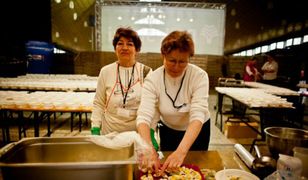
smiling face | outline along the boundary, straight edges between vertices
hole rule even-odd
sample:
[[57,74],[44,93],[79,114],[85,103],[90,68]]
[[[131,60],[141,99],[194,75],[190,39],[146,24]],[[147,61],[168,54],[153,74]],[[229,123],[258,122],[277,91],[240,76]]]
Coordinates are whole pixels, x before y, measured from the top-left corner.
[[125,66],[127,67],[131,66],[136,63],[134,62],[136,61],[135,58],[137,53],[136,50],[133,40],[130,38],[120,37],[120,38],[116,45],[115,51],[118,58],[119,63],[121,66]]
[[175,78],[181,76],[187,66],[189,61],[190,53],[188,52],[181,52],[180,50],[176,49],[174,50],[173,50],[169,53],[165,55],[163,55],[164,62],[164,66],[166,71],[170,76]]

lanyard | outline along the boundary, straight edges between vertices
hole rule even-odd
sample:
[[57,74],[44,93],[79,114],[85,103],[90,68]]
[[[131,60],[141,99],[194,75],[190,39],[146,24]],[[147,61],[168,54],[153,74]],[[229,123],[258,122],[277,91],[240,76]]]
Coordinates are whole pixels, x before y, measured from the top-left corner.
[[119,68],[120,65],[118,64],[117,70],[118,72],[118,76],[120,85],[121,91],[123,98],[123,107],[125,107],[125,105],[128,93],[131,86],[131,84],[134,74],[134,69],[135,65],[134,63],[133,68],[131,74],[131,75],[127,89],[125,93],[124,92],[121,80]]
[[185,78],[186,72],[186,70],[182,78],[181,83],[176,95],[175,99],[173,100],[169,94],[168,94],[166,85],[165,80],[165,68],[164,70],[164,80],[165,92],[169,99],[172,101],[173,105],[174,108],[179,109],[183,107],[184,106],[186,106],[186,103],[183,104],[179,106],[176,106],[175,103],[179,94],[180,91],[182,87],[184,78]]

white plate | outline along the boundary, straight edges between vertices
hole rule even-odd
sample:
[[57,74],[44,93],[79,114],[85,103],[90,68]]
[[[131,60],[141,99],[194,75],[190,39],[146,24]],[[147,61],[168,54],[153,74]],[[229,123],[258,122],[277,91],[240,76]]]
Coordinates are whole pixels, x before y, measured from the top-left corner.
[[224,169],[226,170],[222,170],[216,173],[215,178],[217,180],[230,180],[231,177],[240,177],[240,180],[261,180],[258,177],[246,171],[237,169]]

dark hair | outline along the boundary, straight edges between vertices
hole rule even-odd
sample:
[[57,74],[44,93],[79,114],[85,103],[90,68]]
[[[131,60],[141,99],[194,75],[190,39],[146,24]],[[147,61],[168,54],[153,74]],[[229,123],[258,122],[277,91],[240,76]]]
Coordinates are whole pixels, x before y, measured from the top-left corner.
[[194,42],[193,42],[191,34],[186,31],[174,31],[172,32],[164,38],[161,44],[161,53],[164,55],[169,54],[172,50],[176,50],[177,49],[182,52],[189,52],[190,56],[193,56],[194,54]]
[[137,32],[133,30],[129,27],[125,28],[122,27],[117,29],[113,39],[113,45],[115,50],[116,48],[116,46],[121,37],[124,37],[129,39],[131,38],[134,44],[136,50],[138,53],[141,49],[142,42],[141,42],[140,38],[137,33]]
[[265,55],[266,59],[267,60],[272,59],[273,60],[274,59],[272,55],[268,54]]

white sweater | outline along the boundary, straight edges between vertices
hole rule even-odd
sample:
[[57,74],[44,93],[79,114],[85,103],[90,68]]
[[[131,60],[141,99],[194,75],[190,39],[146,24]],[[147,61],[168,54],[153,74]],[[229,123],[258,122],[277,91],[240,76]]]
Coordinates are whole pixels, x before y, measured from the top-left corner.
[[[101,70],[98,79],[96,93],[94,98],[92,114],[91,119],[91,127],[101,127],[101,134],[107,134],[114,131],[119,132],[136,130],[136,112],[139,106],[141,93],[141,87],[143,83],[143,71],[144,65],[137,62],[134,68],[134,74],[129,91],[127,95],[125,106],[125,110],[121,109],[123,106],[123,97],[119,81],[119,77],[117,72],[117,68],[118,64],[116,62],[105,66]],[[131,76],[133,67],[128,67],[128,68],[120,66],[119,68],[121,81],[125,95]],[[128,115],[123,115],[123,111],[130,114]]]
[[[175,106],[179,106],[185,103],[188,105],[178,110],[172,106],[174,105],[165,92],[164,77],[164,68],[163,66],[157,69],[148,76],[145,80],[141,98],[141,103],[137,113],[137,126],[141,123],[145,123],[152,127],[155,122],[153,121],[158,121],[157,117],[160,115],[161,120],[170,128],[177,130],[186,130],[186,129],[191,121],[196,120],[200,121],[203,123],[207,121],[210,117],[210,113],[208,109],[209,87],[209,82],[207,73],[199,67],[192,64],[188,64],[182,87],[176,100]],[[177,92],[178,92],[184,72],[181,77],[173,78],[166,73],[165,73],[167,92],[174,101]]]

